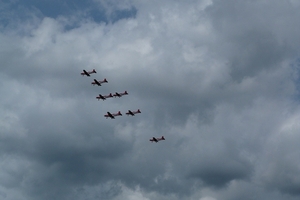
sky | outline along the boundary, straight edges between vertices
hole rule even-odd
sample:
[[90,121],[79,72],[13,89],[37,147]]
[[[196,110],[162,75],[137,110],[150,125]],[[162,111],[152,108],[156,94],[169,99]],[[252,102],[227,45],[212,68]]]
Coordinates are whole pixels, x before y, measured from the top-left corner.
[[[0,199],[7,200],[97,200],[241,200],[298,200],[300,196],[300,76],[300,2],[296,0],[185,0],[154,0],[150,1],[136,0],[1,0],[0,6]],[[97,101],[96,96],[126,91],[129,95]],[[114,113],[120,111],[123,115],[111,120],[103,116],[108,112]],[[92,86],[93,79],[103,80],[105,78],[109,81],[101,86]],[[98,71],[89,77],[80,75],[84,69]],[[163,136],[166,140],[151,144],[149,138]],[[126,111],[141,109],[141,114],[126,116]]]

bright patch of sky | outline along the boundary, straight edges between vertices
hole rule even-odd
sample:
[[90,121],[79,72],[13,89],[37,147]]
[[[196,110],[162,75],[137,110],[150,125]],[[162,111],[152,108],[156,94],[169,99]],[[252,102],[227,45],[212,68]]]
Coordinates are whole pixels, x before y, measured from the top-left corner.
[[107,23],[111,22],[113,23],[121,19],[132,18],[136,16],[137,12],[136,8],[132,6],[124,8],[116,8],[108,13],[106,7],[104,3],[90,0],[28,0],[24,1],[20,0],[5,0],[0,3],[0,11],[2,11],[0,23],[5,26],[8,25],[12,18],[17,18],[20,20],[25,20],[31,18],[35,15],[42,17],[48,17],[52,18],[63,17],[68,17],[74,15],[80,15],[83,17],[98,23],[103,22]]

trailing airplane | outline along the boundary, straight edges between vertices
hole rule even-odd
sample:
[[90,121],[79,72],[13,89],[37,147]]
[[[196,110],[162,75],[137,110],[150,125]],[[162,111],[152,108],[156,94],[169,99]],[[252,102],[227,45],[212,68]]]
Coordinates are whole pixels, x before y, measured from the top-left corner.
[[164,136],[160,137],[162,138],[156,138],[154,137],[149,140],[149,141],[153,142],[157,142],[156,143],[162,140],[165,140]]
[[126,91],[122,93],[117,93],[117,92],[112,96],[116,97],[122,97],[124,95],[128,95],[128,92]]
[[111,92],[109,95],[103,95],[99,94],[99,96],[95,97],[99,100],[102,99],[103,101],[107,99],[108,98],[112,98],[113,96]]
[[101,80],[103,81],[94,79],[94,80],[95,81],[90,84],[95,85],[101,86],[102,83],[108,83],[107,79],[105,78],[106,79]]
[[114,113],[106,112],[108,113],[103,116],[107,118],[108,118],[108,117],[112,119],[115,119],[116,116],[122,116],[121,112],[119,111],[118,113]]
[[90,74],[97,73],[94,68],[92,71],[88,71],[88,73],[86,70],[82,70],[84,71],[80,74],[82,75],[85,76],[83,75],[90,76]]
[[136,114],[141,113],[140,109],[136,110],[138,111],[134,111],[128,110],[128,113],[127,111],[126,115],[130,115],[134,116]]

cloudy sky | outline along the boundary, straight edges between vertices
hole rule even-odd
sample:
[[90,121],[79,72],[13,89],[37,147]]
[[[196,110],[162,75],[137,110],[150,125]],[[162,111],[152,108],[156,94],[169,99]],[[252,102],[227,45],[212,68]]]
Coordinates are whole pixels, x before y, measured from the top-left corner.
[[[162,0],[142,1],[144,0],[1,0],[0,6],[0,199],[7,200],[99,200],[264,200],[298,200],[300,196],[300,75],[300,2],[296,0]],[[97,102],[96,95],[126,91],[129,95]],[[122,111],[123,115],[113,120],[103,117],[108,112]],[[108,82],[100,87],[90,85],[94,78],[99,79],[107,78]],[[97,73],[89,77],[79,75],[83,69],[89,70],[96,69]],[[132,117],[124,114],[129,110],[141,109],[141,114]],[[163,136],[167,139],[158,143],[150,143],[149,138]]]

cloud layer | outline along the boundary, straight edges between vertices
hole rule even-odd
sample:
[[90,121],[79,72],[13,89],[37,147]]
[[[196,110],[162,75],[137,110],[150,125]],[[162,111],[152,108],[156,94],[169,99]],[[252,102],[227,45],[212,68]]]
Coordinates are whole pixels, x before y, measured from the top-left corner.
[[[298,1],[222,1],[218,0],[158,1],[145,2],[132,0],[124,1],[111,1],[93,0],[86,3],[63,1],[55,3],[63,5],[60,11],[44,11],[45,4],[32,1],[27,4],[16,1],[5,1],[0,4],[0,57],[1,61],[0,76],[0,197],[7,200],[64,199],[88,200],[101,199],[121,200],[184,199],[215,200],[254,199],[299,200],[300,190],[299,133],[300,129],[299,82],[299,37],[300,29],[297,25],[300,14]],[[129,95],[97,102],[96,95],[126,91]],[[112,120],[102,116],[108,112],[122,111],[123,116]],[[90,85],[94,78],[99,79],[107,78],[108,82],[100,87]],[[84,70],[96,69],[97,73],[89,77],[83,77],[79,74]],[[127,110],[141,109],[141,114],[134,116],[124,116]],[[149,142],[150,138],[163,136],[167,139],[158,143]]]

